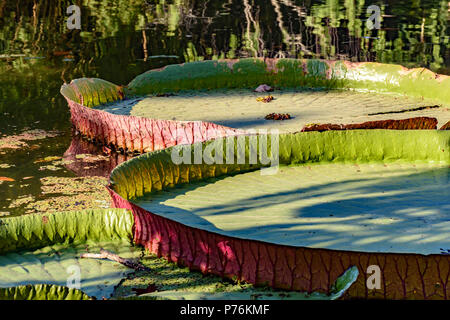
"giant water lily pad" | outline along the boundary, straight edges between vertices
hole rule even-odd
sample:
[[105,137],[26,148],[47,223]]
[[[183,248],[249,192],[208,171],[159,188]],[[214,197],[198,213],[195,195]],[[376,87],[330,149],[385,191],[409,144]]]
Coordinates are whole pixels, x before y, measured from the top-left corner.
[[[311,123],[356,123],[374,120],[397,119],[420,116],[437,117],[441,126],[450,120],[450,112],[447,108],[421,109],[434,101],[438,104],[450,107],[450,100],[440,94],[430,93],[449,89],[449,81],[447,76],[432,77],[429,71],[419,74],[418,70],[408,70],[395,65],[369,64],[352,64],[319,60],[269,59],[263,61],[256,59],[243,59],[226,61],[207,61],[168,66],[162,70],[149,71],[135,78],[127,87],[126,93],[139,95],[154,94],[149,97],[144,97],[141,101],[134,99],[103,106],[103,110],[115,114],[124,114],[164,120],[196,121],[200,120],[240,129],[277,128],[286,132],[297,131],[305,125]],[[253,92],[249,89],[260,83],[269,83],[283,90],[276,90],[271,94],[276,98],[269,103],[258,103],[261,93]],[[276,122],[264,120],[264,116],[273,112],[291,114],[290,121]],[[334,90],[336,89],[353,89],[350,91]],[[176,93],[168,96],[162,92]],[[316,90],[304,90],[311,87]],[[430,91],[424,91],[426,86]]]
[[[440,298],[450,296],[444,280],[439,277],[448,267],[448,256],[438,255],[448,241],[444,234],[430,235],[437,230],[447,230],[445,219],[448,203],[439,191],[445,187],[450,157],[448,132],[433,130],[400,132],[393,130],[359,130],[336,132],[309,132],[280,135],[278,174],[286,173],[284,177],[256,177],[255,171],[267,165],[259,153],[258,162],[250,161],[252,147],[244,145],[245,162],[240,162],[228,148],[221,149],[230,139],[239,144],[242,137],[220,138],[245,134],[241,129],[277,128],[282,132],[299,132],[305,124],[304,131],[339,129],[435,129],[448,121],[450,101],[450,78],[424,69],[408,69],[395,65],[295,59],[242,59],[236,60],[193,62],[150,71],[136,77],[128,86],[120,87],[99,79],[77,79],[60,90],[68,101],[75,127],[85,136],[125,152],[152,152],[124,163],[112,171],[110,191],[115,205],[132,209],[136,217],[135,240],[154,253],[201,271],[279,288],[311,292],[329,290],[330,282],[354,264],[364,269],[378,263],[383,267],[383,289],[372,296],[398,298]],[[275,87],[274,100],[264,104],[252,90],[263,83]],[[362,276],[349,290],[356,297],[367,297],[368,291]],[[389,210],[398,217],[407,236],[393,234]],[[215,162],[198,160],[195,149],[214,151]],[[285,121],[266,120],[265,114],[290,114]],[[318,166],[307,180],[301,171],[306,166]],[[265,135],[244,137],[244,143],[266,139]],[[182,162],[173,160],[174,151],[183,153]],[[193,143],[194,148],[170,148],[177,145]],[[256,204],[261,197],[267,200],[265,209]],[[252,195],[242,182],[255,187]],[[273,157],[277,148],[272,143],[269,149]],[[432,200],[424,200],[423,194],[430,196]],[[411,241],[411,247],[400,246]],[[361,180],[348,178],[359,175]],[[339,125],[361,123],[365,125]]]
[[135,271],[115,262],[107,260],[89,259],[81,259],[80,255],[87,252],[98,253],[103,248],[115,253],[124,258],[138,258],[142,251],[133,247],[132,238],[133,217],[129,211],[115,209],[91,210],[29,215],[9,218],[0,219],[0,288],[6,288],[0,291],[0,295],[5,298],[29,296],[38,299],[46,296],[56,299],[76,294],[54,287],[35,287],[43,285],[56,286],[62,287],[67,286],[82,290],[87,295],[98,299],[110,297],[116,285],[129,273]]
[[71,285],[70,277],[76,269],[80,274],[80,289],[87,295],[98,299],[109,298],[113,292],[116,285],[128,274],[135,271],[113,261],[96,259],[81,259],[80,255],[87,252],[97,253],[103,248],[124,258],[138,258],[142,250],[134,248],[130,242],[114,242],[89,242],[77,245],[57,244],[34,250],[18,251],[0,256],[0,288],[4,288],[25,285],[49,284],[63,286]]
[[[448,217],[450,206],[448,188],[450,156],[450,132],[441,130],[346,130],[319,132],[303,132],[292,134],[229,137],[191,145],[177,146],[139,156],[118,166],[111,174],[112,197],[117,204],[126,205],[134,211],[137,218],[136,239],[153,251],[202,270],[279,288],[293,288],[299,291],[322,290],[336,274],[354,265],[364,271],[373,264],[382,268],[384,287],[376,297],[405,298],[445,298],[447,288],[437,286],[443,269],[448,270],[448,256],[440,254],[450,245]],[[367,296],[365,278],[360,276],[348,293],[355,297]],[[279,167],[266,168],[271,164],[264,161],[260,146],[266,143],[268,159],[279,159]],[[210,156],[197,163],[198,153]]]
[[[431,122],[424,125],[423,120],[414,120],[406,129],[433,129],[444,126],[450,119],[450,78],[424,69],[407,69],[401,66],[372,63],[351,63],[342,61],[309,60],[299,59],[239,59],[235,60],[205,61],[168,66],[157,70],[151,70],[136,77],[127,86],[121,87],[100,79],[76,79],[60,89],[70,105],[73,124],[85,136],[115,147],[122,151],[142,153],[162,149],[178,144],[199,142],[242,132],[239,129],[278,129],[283,132],[295,132],[310,124],[352,124],[370,121],[403,120],[408,118],[427,117]],[[264,82],[277,89],[271,94],[276,98],[268,103],[258,102],[261,94],[252,91]],[[266,115],[275,114],[287,114],[284,121],[266,120]],[[367,128],[390,128],[382,123]]]
[[[418,98],[412,98],[405,96],[334,90],[277,90],[271,93],[275,99],[269,103],[261,103],[256,100],[262,95],[247,89],[237,89],[233,90],[185,91],[166,97],[152,96],[144,98],[132,104],[121,102],[101,106],[97,108],[113,114],[138,116],[154,119],[188,121],[206,121],[233,128],[242,129],[277,129],[283,132],[296,132],[308,124],[341,123],[347,124],[390,119],[398,120],[413,117],[432,117],[438,119],[438,127],[442,127],[450,118],[450,109],[432,103]],[[288,113],[292,118],[285,121],[268,121],[264,117],[271,113]]]
[[274,175],[261,175],[260,170],[223,178],[217,178],[202,182],[192,183],[184,187],[163,191],[133,200],[134,203],[147,210],[190,226],[240,238],[257,240],[286,245],[359,251],[437,254],[441,252],[440,248],[448,247],[450,243],[450,224],[448,220],[450,209],[450,191],[448,187],[450,172],[448,164],[344,164],[283,167]]
[[[269,175],[253,170],[259,166],[247,164],[225,164],[229,150],[230,140],[233,148],[249,151],[250,139],[216,140],[209,144],[208,151],[215,144],[223,150],[221,164],[174,164],[173,152],[177,150],[195,154],[196,147],[175,147],[165,153],[143,156],[129,161],[116,168],[111,175],[115,190],[125,192],[132,202],[145,210],[192,227],[239,238],[257,240],[284,245],[359,251],[416,253],[429,254],[438,253],[450,243],[450,228],[447,215],[450,209],[450,194],[447,186],[450,173],[449,166],[449,133],[445,131],[411,131],[355,130],[318,133],[317,132],[280,135],[278,143],[280,167]],[[157,162],[161,170],[153,170],[152,163]],[[259,139],[268,139],[263,135]],[[271,146],[274,152],[275,144]]]

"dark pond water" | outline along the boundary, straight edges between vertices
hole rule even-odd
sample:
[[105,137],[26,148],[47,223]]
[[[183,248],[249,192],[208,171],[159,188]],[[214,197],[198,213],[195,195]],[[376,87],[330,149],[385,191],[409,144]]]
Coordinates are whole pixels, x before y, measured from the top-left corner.
[[[392,0],[386,1],[342,0],[303,1],[289,0],[218,0],[200,1],[188,0],[166,1],[160,0],[74,1],[81,6],[81,30],[68,30],[66,26],[66,9],[73,1],[28,0],[0,0],[0,140],[34,129],[60,132],[56,137],[31,141],[14,150],[0,148],[0,176],[15,179],[0,183],[0,212],[19,214],[24,212],[22,207],[10,208],[11,202],[22,196],[38,196],[40,192],[40,178],[47,176],[75,176],[74,172],[61,167],[58,171],[39,170],[43,165],[35,161],[51,156],[62,156],[71,143],[70,115],[65,101],[59,93],[61,84],[79,77],[98,77],[120,84],[125,84],[143,71],[173,63],[206,59],[262,56],[343,59],[354,61],[373,61],[402,64],[408,67],[426,67],[439,73],[450,74],[450,39],[447,27],[449,19],[449,4],[447,0]],[[377,4],[381,9],[381,29],[368,30],[366,23],[368,17],[367,6]]]

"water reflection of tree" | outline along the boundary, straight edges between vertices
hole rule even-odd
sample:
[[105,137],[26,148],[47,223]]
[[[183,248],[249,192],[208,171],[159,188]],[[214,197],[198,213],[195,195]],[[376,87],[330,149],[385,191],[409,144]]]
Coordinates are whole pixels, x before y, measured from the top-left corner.
[[[208,59],[263,56],[274,57],[306,57],[401,63],[408,66],[424,66],[440,72],[450,74],[449,61],[450,44],[447,30],[448,12],[448,0],[386,0],[381,7],[383,13],[382,30],[370,31],[365,26],[367,0],[223,0],[125,0],[109,1],[79,0],[74,2],[82,6],[82,31],[70,31],[66,29],[66,8],[74,1],[30,0],[0,0],[0,111],[15,115],[6,119],[0,117],[0,128],[13,123],[21,128],[38,121],[43,127],[54,128],[64,127],[68,120],[67,106],[58,92],[61,84],[79,76],[99,77],[121,84],[127,83],[139,73],[170,63]],[[161,55],[175,55],[181,58],[153,58]]]
[[152,0],[120,0],[115,2],[86,0],[77,1],[83,5],[82,32],[69,31],[65,28],[66,8],[72,1],[52,1],[0,0],[0,51],[4,53],[21,53],[27,55],[53,55],[55,51],[71,51],[75,56],[77,72],[91,75],[106,70],[101,66],[113,64],[119,56],[124,63],[116,66],[128,68],[131,60],[142,59],[149,62],[149,56],[165,54],[178,55],[185,60],[251,56],[292,57],[307,57],[361,61],[376,61],[428,66],[435,71],[448,65],[450,45],[447,31],[448,1],[416,0],[385,1],[381,7],[383,15],[383,30],[371,31],[365,27],[367,0],[333,0],[311,1],[287,0],[238,0],[216,1],[176,0],[172,1]]

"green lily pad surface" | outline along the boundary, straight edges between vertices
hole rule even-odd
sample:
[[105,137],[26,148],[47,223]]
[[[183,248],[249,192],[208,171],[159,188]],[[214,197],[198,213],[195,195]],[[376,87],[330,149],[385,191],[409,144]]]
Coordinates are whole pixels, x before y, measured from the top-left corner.
[[[366,93],[351,91],[329,90],[277,90],[267,93],[256,93],[248,89],[235,89],[233,90],[191,91],[178,92],[174,95],[166,96],[151,96],[144,98],[121,101],[98,107],[110,113],[145,117],[155,119],[190,121],[200,120],[240,129],[261,129],[276,128],[283,132],[299,131],[303,126],[313,123],[360,123],[368,121],[392,119],[396,120],[419,116],[434,117],[438,119],[438,128],[450,120],[450,111],[447,107],[421,108],[435,106],[431,102],[422,99],[396,95]],[[265,116],[271,113],[288,113],[293,118],[285,121],[265,121]],[[272,95],[275,99],[268,103],[258,102],[256,98]]]
[[86,295],[100,299],[110,297],[116,285],[129,273],[135,271],[113,261],[88,258],[79,258],[82,253],[100,253],[100,249],[103,248],[124,258],[139,258],[142,250],[134,247],[132,243],[132,235],[133,217],[131,213],[122,209],[107,209],[103,210],[90,210],[28,215],[23,216],[0,219],[0,289],[0,297],[7,299],[26,296],[38,299],[45,297],[55,299],[62,299],[75,293],[52,287],[38,287],[44,284],[82,290]]
[[450,211],[450,191],[448,187],[450,170],[447,164],[393,163],[389,164],[329,164],[304,166],[282,166],[274,175],[261,175],[260,170],[227,177],[200,182],[138,198],[134,203],[148,210],[190,226],[241,238],[265,241],[285,245],[373,252],[403,252],[428,254],[439,253],[441,248],[450,246],[450,223],[447,216]]
[[133,248],[129,242],[111,242],[89,243],[73,245],[58,244],[31,251],[23,251],[11,253],[0,256],[0,287],[7,287],[31,284],[53,284],[62,286],[66,286],[71,283],[70,276],[74,274],[74,270],[79,270],[80,274],[80,287],[78,288],[88,295],[97,299],[108,298],[113,292],[115,286],[128,274],[135,271],[114,261],[97,259],[81,259],[80,254],[88,252],[95,253],[99,253],[101,248],[115,253],[124,258],[138,258],[141,250]]

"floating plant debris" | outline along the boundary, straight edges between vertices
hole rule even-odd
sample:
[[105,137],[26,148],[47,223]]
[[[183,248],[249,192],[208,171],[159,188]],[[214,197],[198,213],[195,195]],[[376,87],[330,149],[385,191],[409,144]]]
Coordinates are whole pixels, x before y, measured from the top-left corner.
[[42,171],[47,170],[52,171],[56,171],[61,170],[64,168],[53,165],[48,165],[46,166],[42,166],[37,170]]
[[267,103],[272,101],[273,99],[274,101],[274,97],[270,95],[269,95],[265,97],[258,97],[256,100],[256,101],[261,102]]
[[119,263],[129,268],[135,269],[137,271],[148,271],[150,270],[134,259],[128,259],[121,257],[118,255],[105,249],[101,248],[99,253],[85,253],[81,254],[80,258],[103,259],[114,261]]
[[36,160],[34,163],[42,163],[51,162],[56,160],[60,160],[62,158],[59,156],[47,156],[49,157],[44,157],[46,158]]
[[291,119],[291,118],[290,114],[274,113],[272,113],[265,116],[266,121],[267,120],[284,120]]
[[450,121],[447,122],[447,123],[440,128],[440,130],[450,130]]
[[86,154],[77,154],[75,157],[76,159],[81,160],[86,163],[94,163],[100,161],[105,161],[109,159],[107,156],[100,155]]
[[263,84],[259,86],[253,91],[256,92],[269,92],[273,91],[273,88],[265,84]]
[[29,203],[35,200],[33,196],[22,196],[17,199],[12,201],[9,207],[10,208],[16,208]]
[[11,208],[23,208],[25,213],[39,213],[96,208],[110,208],[110,202],[109,195],[105,188],[107,184],[107,179],[102,177],[45,177],[40,179],[41,185],[41,193],[34,199],[26,198],[19,198],[12,201]]
[[424,106],[413,108],[401,110],[392,111],[382,112],[372,113],[368,114],[369,116],[378,115],[391,114],[402,113],[418,111],[429,109],[441,108],[440,107],[439,105],[435,105],[433,106]]
[[317,131],[319,132],[333,130],[343,130],[366,129],[380,129],[403,130],[435,129],[437,128],[437,124],[438,122],[436,118],[422,117],[413,118],[398,120],[391,120],[369,121],[363,123],[349,124],[333,124],[329,123],[325,124],[308,124],[300,131],[304,132],[309,131]]
[[135,292],[137,294],[135,295],[140,295],[148,293],[151,293],[157,291],[158,289],[154,284],[150,284],[145,288],[132,288],[131,290]]
[[[32,130],[27,130],[17,135],[8,136],[0,138],[0,150],[5,149],[18,149],[28,147],[27,141],[32,141],[39,140],[47,138],[52,138],[60,135],[60,132],[54,131],[46,131],[38,129]],[[37,147],[31,146],[35,149]]]

